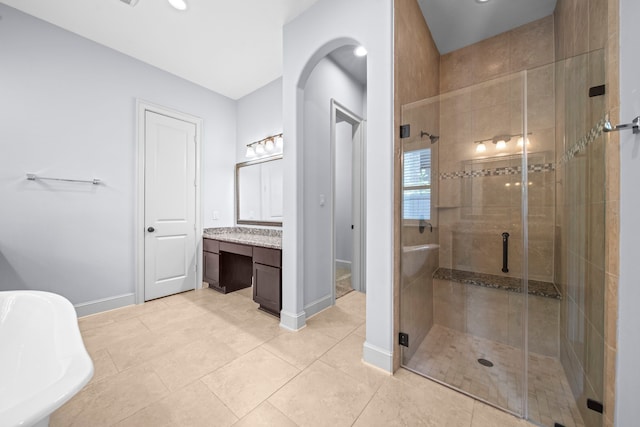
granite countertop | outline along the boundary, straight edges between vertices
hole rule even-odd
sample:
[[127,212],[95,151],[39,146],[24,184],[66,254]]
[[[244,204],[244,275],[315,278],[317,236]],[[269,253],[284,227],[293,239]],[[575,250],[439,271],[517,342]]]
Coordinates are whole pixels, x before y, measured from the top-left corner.
[[[459,283],[497,289],[501,289],[513,292],[522,292],[522,280],[518,278],[458,270],[443,268],[438,268],[432,277],[437,279],[454,281]],[[534,280],[528,280],[528,293],[532,295],[556,299],[561,299],[561,295],[553,283]]]
[[212,228],[204,229],[202,237],[223,241],[275,249],[281,249],[282,243],[281,230],[241,227],[227,227],[223,228]]

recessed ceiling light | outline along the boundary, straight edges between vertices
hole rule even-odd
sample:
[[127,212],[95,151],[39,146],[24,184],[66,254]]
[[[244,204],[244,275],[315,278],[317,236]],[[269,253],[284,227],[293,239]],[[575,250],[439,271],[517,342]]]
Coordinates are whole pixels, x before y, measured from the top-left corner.
[[367,55],[367,51],[365,47],[363,46],[359,46],[354,49],[354,55],[358,57],[363,57]]
[[486,3],[490,0],[475,0],[476,2],[481,4]]
[[174,8],[178,10],[183,11],[187,9],[187,4],[185,0],[168,0],[168,1]]

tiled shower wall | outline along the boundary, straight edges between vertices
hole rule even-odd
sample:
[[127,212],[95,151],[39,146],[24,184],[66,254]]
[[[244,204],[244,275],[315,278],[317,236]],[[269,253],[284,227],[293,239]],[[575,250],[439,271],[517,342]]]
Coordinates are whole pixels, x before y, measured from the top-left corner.
[[502,233],[509,233],[509,276],[522,276],[522,210],[521,195],[522,165],[521,148],[516,145],[519,136],[512,137],[503,151],[491,142],[485,142],[486,152],[477,154],[475,141],[486,140],[501,135],[522,135],[524,92],[526,87],[530,170],[528,175],[529,207],[529,278],[552,282],[553,274],[555,141],[554,62],[554,25],[552,15],[510,31],[442,56],[440,64],[441,81],[440,116],[439,190],[437,196],[438,220],[440,239],[440,267],[502,275]]

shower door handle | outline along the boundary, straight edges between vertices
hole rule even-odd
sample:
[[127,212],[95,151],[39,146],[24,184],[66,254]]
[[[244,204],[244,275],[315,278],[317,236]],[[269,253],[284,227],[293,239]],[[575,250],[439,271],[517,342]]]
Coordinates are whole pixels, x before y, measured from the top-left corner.
[[508,265],[508,244],[509,234],[508,232],[504,232],[503,234],[502,232],[503,244],[503,261],[502,272],[506,273],[509,272]]

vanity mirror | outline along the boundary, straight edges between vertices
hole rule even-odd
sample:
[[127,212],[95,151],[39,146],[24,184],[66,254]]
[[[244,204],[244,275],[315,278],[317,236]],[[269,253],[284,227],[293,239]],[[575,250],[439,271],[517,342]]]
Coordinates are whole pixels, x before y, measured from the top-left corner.
[[236,164],[236,220],[237,224],[281,226],[283,213],[283,165],[282,156],[278,155],[242,163]]

